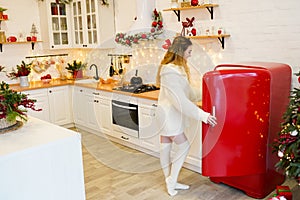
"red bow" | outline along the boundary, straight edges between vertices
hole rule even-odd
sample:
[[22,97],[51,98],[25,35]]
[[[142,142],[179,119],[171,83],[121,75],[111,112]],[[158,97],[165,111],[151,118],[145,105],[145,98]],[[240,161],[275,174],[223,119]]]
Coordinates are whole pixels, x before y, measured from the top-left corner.
[[194,17],[190,18],[192,19],[186,18],[187,22],[182,22],[182,26],[185,27],[193,27],[193,21],[196,19]]
[[165,40],[166,43],[163,45],[162,46],[163,48],[167,50],[171,45],[171,43],[170,39]]

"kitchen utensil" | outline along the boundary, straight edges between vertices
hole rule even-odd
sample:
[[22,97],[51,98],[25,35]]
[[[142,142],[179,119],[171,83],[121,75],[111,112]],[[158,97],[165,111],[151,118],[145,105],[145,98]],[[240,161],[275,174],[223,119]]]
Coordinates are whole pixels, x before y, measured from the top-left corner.
[[111,58],[111,62],[109,70],[109,75],[111,78],[114,74],[114,69],[113,58]]
[[123,68],[121,59],[119,56],[118,61],[119,59],[119,63],[118,72],[120,76],[123,72]]
[[134,85],[138,85],[143,83],[142,78],[137,76],[138,72],[138,70],[136,70],[135,76],[131,78],[130,83]]

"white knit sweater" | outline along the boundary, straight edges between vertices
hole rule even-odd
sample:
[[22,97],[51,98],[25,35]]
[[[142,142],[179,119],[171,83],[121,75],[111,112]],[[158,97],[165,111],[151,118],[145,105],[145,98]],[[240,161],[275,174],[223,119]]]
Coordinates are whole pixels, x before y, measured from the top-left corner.
[[157,117],[159,126],[160,134],[166,136],[174,136],[183,133],[185,128],[188,124],[188,118],[192,118],[207,123],[207,119],[210,114],[204,111],[191,101],[191,97],[193,93],[193,90],[188,81],[185,71],[181,68],[173,64],[168,64],[162,68],[160,75],[160,91],[158,101]]

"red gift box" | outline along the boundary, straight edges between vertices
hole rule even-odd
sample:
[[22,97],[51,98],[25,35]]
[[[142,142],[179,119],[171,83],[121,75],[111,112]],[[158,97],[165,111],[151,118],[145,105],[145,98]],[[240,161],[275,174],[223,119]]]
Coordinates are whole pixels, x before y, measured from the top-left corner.
[[289,187],[287,186],[277,186],[276,189],[276,193],[279,195],[283,196],[288,200],[292,200],[292,193]]

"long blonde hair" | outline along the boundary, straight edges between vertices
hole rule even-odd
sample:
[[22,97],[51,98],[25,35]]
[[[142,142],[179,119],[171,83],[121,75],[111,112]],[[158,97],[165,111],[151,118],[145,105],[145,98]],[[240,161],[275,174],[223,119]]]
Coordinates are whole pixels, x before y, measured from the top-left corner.
[[187,60],[184,57],[184,53],[188,48],[188,47],[192,45],[192,43],[189,38],[188,38],[181,36],[177,36],[173,41],[173,42],[167,51],[159,66],[156,78],[156,85],[159,86],[160,86],[160,73],[164,65],[171,63],[180,67],[183,67],[186,73],[189,81],[190,79],[190,72],[189,68],[187,64]]

